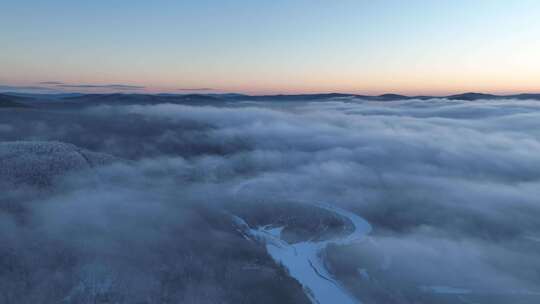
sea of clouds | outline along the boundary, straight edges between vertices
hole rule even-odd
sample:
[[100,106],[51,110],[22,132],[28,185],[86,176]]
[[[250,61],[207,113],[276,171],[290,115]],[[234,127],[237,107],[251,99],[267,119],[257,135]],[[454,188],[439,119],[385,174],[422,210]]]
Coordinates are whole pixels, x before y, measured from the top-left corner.
[[[21,141],[51,141],[69,143],[94,152],[111,155],[116,160],[105,166],[51,177],[51,188],[45,189],[31,185],[4,185],[0,197],[0,251],[12,251],[29,257],[22,262],[40,258],[55,242],[75,256],[70,275],[79,276],[93,265],[110,265],[98,273],[113,271],[132,278],[124,285],[153,287],[152,274],[138,271],[133,264],[153,265],[162,258],[156,251],[177,241],[179,231],[193,233],[185,238],[219,240],[225,243],[239,241],[218,228],[198,227],[196,205],[219,211],[235,201],[265,204],[282,201],[325,202],[353,211],[367,220],[374,228],[367,245],[338,249],[327,257],[339,276],[349,283],[345,269],[365,268],[381,283],[377,286],[371,282],[359,287],[353,283],[346,284],[361,300],[380,299],[381,290],[390,294],[388,303],[410,303],[398,295],[405,290],[438,290],[428,286],[449,286],[463,291],[461,297],[470,294],[520,296],[533,303],[540,291],[540,124],[540,102],[534,101],[501,100],[453,101],[441,99],[376,102],[353,99],[335,99],[315,102],[233,102],[211,106],[195,106],[170,104],[99,106],[81,110],[32,110],[0,112],[0,140],[4,142]],[[219,279],[201,280],[200,294],[211,294],[212,299],[225,298],[227,292],[219,289]],[[32,275],[44,279],[55,275],[52,261]],[[0,270],[0,290],[10,288],[14,274]],[[127,249],[136,256],[132,262],[127,259]],[[76,290],[73,286],[57,286],[59,290]],[[112,277],[104,274],[98,280]],[[140,291],[146,297],[152,292]],[[197,303],[197,295],[189,295]],[[240,193],[234,191],[244,184]],[[60,285],[67,281],[57,278]]]

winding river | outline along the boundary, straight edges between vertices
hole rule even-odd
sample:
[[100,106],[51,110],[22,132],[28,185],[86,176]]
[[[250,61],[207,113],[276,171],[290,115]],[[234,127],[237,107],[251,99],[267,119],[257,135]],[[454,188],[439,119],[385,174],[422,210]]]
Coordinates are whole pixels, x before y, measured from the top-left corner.
[[323,304],[338,303],[342,304],[357,303],[359,302],[351,295],[334,279],[325,266],[323,259],[324,250],[331,244],[344,245],[348,245],[364,239],[367,234],[371,231],[371,227],[369,223],[352,212],[326,204],[311,204],[315,208],[320,208],[332,212],[349,220],[352,224],[353,228],[350,234],[326,240],[307,241],[291,244],[284,241],[280,235],[284,227],[275,227],[269,226],[253,228],[249,226],[243,219],[235,216],[234,218],[236,222],[249,237],[258,241],[265,243],[267,251],[274,260],[285,267],[291,276],[295,278],[302,285],[305,292],[313,303]]

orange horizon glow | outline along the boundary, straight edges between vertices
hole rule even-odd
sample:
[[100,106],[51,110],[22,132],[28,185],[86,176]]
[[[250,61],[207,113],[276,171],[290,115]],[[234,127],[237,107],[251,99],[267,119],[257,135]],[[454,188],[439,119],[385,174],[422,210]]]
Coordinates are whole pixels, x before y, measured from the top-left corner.
[[[235,93],[251,95],[305,94],[313,94],[336,93],[375,96],[389,93],[410,96],[447,96],[457,94],[472,92],[500,95],[511,95],[525,93],[540,93],[540,85],[529,84],[501,87],[497,87],[489,85],[476,85],[448,86],[446,87],[433,84],[419,85],[413,85],[406,87],[392,87],[391,85],[370,87],[361,85],[355,86],[334,86],[330,85],[318,86],[291,86],[287,87],[269,86],[243,86],[239,85],[233,86],[225,86],[219,87],[206,85],[192,86],[174,86],[148,85],[143,83],[129,82],[121,82],[117,81],[112,83],[144,87],[143,89],[131,90],[110,89],[98,88],[60,88],[53,86],[48,86],[33,82],[29,83],[20,82],[16,83],[10,83],[7,85],[16,88],[20,86],[21,90],[0,90],[4,92],[13,91],[24,91],[26,87],[36,87],[51,88],[50,92],[44,93],[119,93],[152,94],[166,93],[177,94],[187,94],[198,93],[202,94],[223,93]],[[100,86],[109,83],[80,82],[84,84]],[[26,90],[31,93],[33,90]],[[71,84],[69,81],[64,83]]]
[[[19,1],[8,4],[0,13],[0,35],[3,39],[0,61],[0,91],[7,88],[45,86],[44,91],[81,92],[186,93],[190,89],[209,88],[208,93],[232,92],[256,95],[340,92],[366,95],[395,94],[440,96],[472,92],[496,94],[534,93],[540,91],[540,36],[540,2],[531,0],[509,2],[500,0],[484,1],[449,0],[433,1],[357,1],[353,0],[333,1],[260,1],[234,0],[210,5],[204,1],[161,1],[136,4],[122,0],[123,5],[112,5],[102,0],[81,3],[63,0],[54,3],[29,5]],[[106,85],[115,84],[142,86],[144,90],[115,90],[104,88],[60,88],[40,82],[56,81],[72,84]]]

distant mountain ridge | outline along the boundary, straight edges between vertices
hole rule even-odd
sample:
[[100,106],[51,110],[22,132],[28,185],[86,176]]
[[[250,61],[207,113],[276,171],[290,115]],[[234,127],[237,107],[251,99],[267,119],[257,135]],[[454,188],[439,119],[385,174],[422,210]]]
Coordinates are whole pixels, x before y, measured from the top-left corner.
[[509,95],[499,95],[471,92],[445,96],[409,96],[389,93],[376,96],[338,93],[304,94],[253,95],[237,94],[233,93],[223,94],[130,94],[122,93],[100,94],[82,94],[78,93],[60,94],[40,94],[0,93],[0,107],[17,107],[21,108],[31,106],[45,107],[49,106],[70,107],[80,107],[100,105],[139,105],[168,103],[177,104],[191,104],[195,105],[214,104],[221,102],[247,101],[256,102],[260,101],[269,102],[319,101],[354,98],[371,101],[391,101],[417,99],[425,100],[438,98],[452,100],[472,101],[488,99],[502,100],[506,99],[527,100],[540,100],[540,94],[528,93]]
[[26,108],[29,106],[24,102],[28,102],[27,98],[20,97],[8,95],[0,94],[0,108]]

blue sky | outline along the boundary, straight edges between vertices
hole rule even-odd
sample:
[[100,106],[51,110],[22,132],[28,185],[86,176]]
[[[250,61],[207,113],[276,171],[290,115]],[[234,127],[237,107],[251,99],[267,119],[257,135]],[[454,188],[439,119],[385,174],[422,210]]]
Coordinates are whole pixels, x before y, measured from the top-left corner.
[[209,88],[217,92],[273,93],[328,92],[380,93],[389,92],[412,94],[441,94],[474,90],[498,93],[525,91],[539,91],[540,67],[540,2],[527,0],[517,1],[482,0],[474,1],[428,1],[294,0],[252,1],[242,0],[208,1],[135,1],[113,0],[76,1],[2,0],[0,4],[0,36],[2,48],[0,55],[0,86],[48,86],[39,82],[54,81],[75,85],[82,84],[101,85],[120,84],[145,87],[148,92],[171,92],[189,89]]

